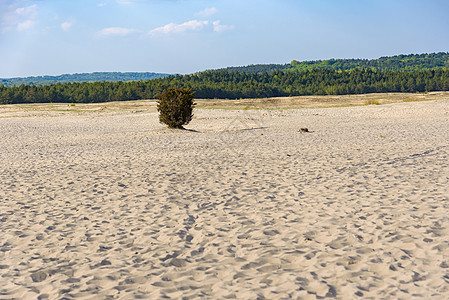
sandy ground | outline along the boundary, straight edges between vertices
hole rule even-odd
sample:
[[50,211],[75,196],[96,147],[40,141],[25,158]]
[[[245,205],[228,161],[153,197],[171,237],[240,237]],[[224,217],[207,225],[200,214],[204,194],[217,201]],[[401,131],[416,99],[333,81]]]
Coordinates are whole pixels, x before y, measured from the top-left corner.
[[[449,299],[449,102],[445,100],[350,107],[277,110],[245,110],[197,109],[188,130],[170,130],[159,124],[154,108],[122,110],[73,114],[55,112],[31,113],[15,106],[4,106],[0,116],[0,299],[156,299],[160,298],[213,299],[311,299],[327,297],[342,299]],[[300,133],[299,128],[309,128],[309,133]]]
[[[370,104],[386,104],[402,102],[427,101],[432,100],[449,99],[449,91],[447,92],[413,93],[381,93],[357,95],[317,96],[305,96],[285,97],[254,99],[238,99],[234,100],[224,99],[195,99],[196,104],[196,108],[221,109],[267,109],[271,110],[276,109],[313,108],[336,107],[359,106]],[[0,118],[40,116],[43,117],[86,114],[101,114],[131,112],[134,113],[155,112],[157,104],[156,100],[147,100],[122,101],[103,103],[43,103],[4,105],[0,105]]]

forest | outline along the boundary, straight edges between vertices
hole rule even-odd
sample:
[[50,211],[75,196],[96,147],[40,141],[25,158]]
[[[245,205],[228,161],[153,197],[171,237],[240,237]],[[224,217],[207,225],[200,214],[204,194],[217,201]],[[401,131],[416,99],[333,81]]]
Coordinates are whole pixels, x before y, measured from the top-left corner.
[[336,70],[349,70],[359,68],[369,68],[374,70],[387,71],[414,71],[443,68],[449,68],[449,53],[439,52],[440,53],[422,54],[399,55],[370,60],[366,59],[332,59],[321,61],[309,61],[302,62],[292,61],[289,68],[285,70],[296,70],[301,71],[322,68]]
[[[227,71],[231,73],[236,72],[255,73],[262,74],[264,71],[270,74],[277,71],[304,71],[316,69],[347,70],[368,68],[373,70],[382,71],[414,71],[443,68],[449,68],[449,53],[439,52],[440,53],[400,55],[380,58],[371,60],[365,59],[336,59],[309,61],[304,61],[300,62],[295,60],[287,64],[260,64],[237,67],[230,67],[214,70],[207,70],[206,72],[214,71],[216,72]],[[61,83],[88,82],[94,82],[109,81],[113,82],[124,81],[142,81],[166,77],[171,74],[144,72],[96,72],[92,73],[66,74],[55,76],[38,76],[18,78],[0,79],[0,85],[9,86],[18,86],[22,84],[29,85],[47,85]]]
[[365,59],[334,59],[310,61],[303,61],[301,62],[294,60],[289,64],[264,64],[252,65],[241,67],[230,67],[222,69],[232,72],[261,73],[266,72],[270,73],[274,71],[303,71],[317,69],[348,70],[359,68],[359,69],[368,68],[380,71],[413,71],[442,68],[449,68],[449,53],[439,52],[440,53],[400,55],[380,58],[371,60]]
[[120,81],[130,81],[147,80],[165,77],[170,74],[143,72],[95,72],[93,73],[65,74],[56,76],[42,76],[22,77],[6,79],[0,79],[0,84],[7,86],[17,86],[22,84],[31,85],[47,85],[60,83],[81,82],[86,82],[109,81],[115,82]]
[[445,91],[449,90],[449,69],[441,68],[416,71],[380,71],[369,68],[361,69],[357,68],[345,71],[328,69],[316,69],[301,71],[279,71],[257,73],[235,72],[230,72],[226,70],[208,71],[187,75],[172,75],[167,77],[144,81],[111,82],[107,81],[88,83],[72,83],[44,85],[40,86],[30,85],[23,85],[10,87],[0,86],[0,104],[47,102],[78,103],[104,102],[126,100],[154,99],[165,89],[169,87],[178,88],[191,88],[195,93],[195,97],[208,99],[219,98],[231,99],[310,95],[330,95],[399,92],[418,92]]

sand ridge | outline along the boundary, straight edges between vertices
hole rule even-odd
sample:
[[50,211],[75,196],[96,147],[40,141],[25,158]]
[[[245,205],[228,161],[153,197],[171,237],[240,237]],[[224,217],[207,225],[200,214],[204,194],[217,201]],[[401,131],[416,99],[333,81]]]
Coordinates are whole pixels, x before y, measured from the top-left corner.
[[[143,299],[171,298],[308,299],[331,297],[342,299],[419,298],[448,299],[449,293],[449,101],[441,100],[370,106],[298,110],[195,110],[195,118],[185,131],[167,129],[158,123],[156,111],[50,116],[12,116],[0,119],[2,138],[0,142],[0,262],[1,298],[14,299],[96,298]],[[297,132],[307,126],[309,133]]]

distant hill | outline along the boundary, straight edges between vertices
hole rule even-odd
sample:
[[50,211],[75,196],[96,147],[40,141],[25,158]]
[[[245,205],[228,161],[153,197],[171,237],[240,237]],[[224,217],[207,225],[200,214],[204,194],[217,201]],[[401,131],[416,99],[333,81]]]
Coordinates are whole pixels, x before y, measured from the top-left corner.
[[[195,74],[225,71],[231,73],[235,72],[239,73],[260,74],[266,72],[270,74],[280,71],[308,71],[318,69],[328,69],[338,71],[344,71],[356,69],[368,69],[380,71],[415,71],[441,69],[449,69],[449,52],[440,52],[438,53],[402,55],[383,57],[376,59],[335,59],[308,61],[300,61],[294,60],[290,63],[282,64],[259,64],[244,66],[230,67],[200,72]],[[143,81],[162,78],[169,76],[171,74],[144,72],[95,72],[93,73],[67,74],[56,76],[42,76],[19,78],[0,79],[0,86],[3,85],[8,87],[24,85],[47,85],[61,83],[61,84],[75,82],[97,82],[106,81],[111,82],[126,81]]]
[[306,95],[333,95],[395,92],[422,93],[436,91],[449,91],[449,53],[400,55],[371,60],[365,59],[335,59],[303,62],[293,61],[289,64],[279,65],[254,65],[205,71],[186,75],[173,75],[150,73],[96,73],[5,79],[0,81],[0,104],[48,102],[81,103],[147,99],[154,99],[167,87],[182,88],[192,88],[197,98],[224,98],[228,99],[249,98],[280,97]]
[[270,74],[266,72],[261,74],[255,73],[229,72],[225,70],[217,71],[209,71],[188,75],[173,75],[162,78],[144,81],[110,82],[110,81],[57,84],[53,85],[24,85],[9,87],[0,85],[0,104],[29,103],[91,103],[146,99],[154,99],[169,87],[176,88],[190,88],[194,91],[197,98],[210,99],[216,98],[227,99],[281,97],[308,95],[334,95],[396,92],[419,93],[438,91],[449,91],[449,68],[444,68],[413,71],[381,71],[369,69],[335,70],[321,68],[317,68],[309,71],[276,71]]
[[415,71],[444,68],[449,68],[449,53],[439,52],[440,53],[422,54],[398,55],[397,56],[383,57],[376,59],[369,60],[367,59],[335,59],[299,62],[294,60],[290,63],[290,68],[285,68],[288,70],[295,70],[302,71],[316,69],[349,70],[362,68],[366,68],[383,71]]
[[439,52],[440,53],[400,55],[380,58],[371,60],[365,59],[336,59],[309,61],[298,61],[294,60],[289,64],[260,64],[237,67],[229,67],[212,71],[242,72],[254,74],[260,74],[264,72],[271,73],[277,71],[303,71],[316,69],[347,70],[367,68],[374,70],[385,71],[414,71],[434,69],[445,68],[449,68],[449,53]]
[[243,72],[253,74],[260,74],[264,72],[271,73],[277,71],[282,71],[288,69],[292,67],[291,64],[257,64],[255,65],[242,66],[234,67],[230,67],[213,70],[207,70],[210,71],[217,71],[238,72]]
[[0,85],[11,86],[18,86],[22,84],[29,85],[47,85],[60,83],[83,82],[91,82],[108,81],[113,82],[124,81],[122,82],[131,81],[137,81],[142,80],[144,81],[152,79],[163,78],[170,75],[169,74],[145,72],[96,72],[92,73],[67,74],[56,76],[38,76],[19,78],[0,79]]

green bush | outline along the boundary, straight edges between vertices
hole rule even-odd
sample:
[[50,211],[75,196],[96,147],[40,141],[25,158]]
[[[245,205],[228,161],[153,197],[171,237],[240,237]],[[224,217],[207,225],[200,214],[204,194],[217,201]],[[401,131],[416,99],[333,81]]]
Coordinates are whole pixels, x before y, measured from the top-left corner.
[[162,92],[162,94],[158,96],[158,102],[157,109],[159,113],[159,121],[164,124],[171,128],[181,128],[190,122],[193,116],[193,108],[195,104],[193,101],[194,95],[195,94],[191,89],[179,88],[181,89],[168,88]]

